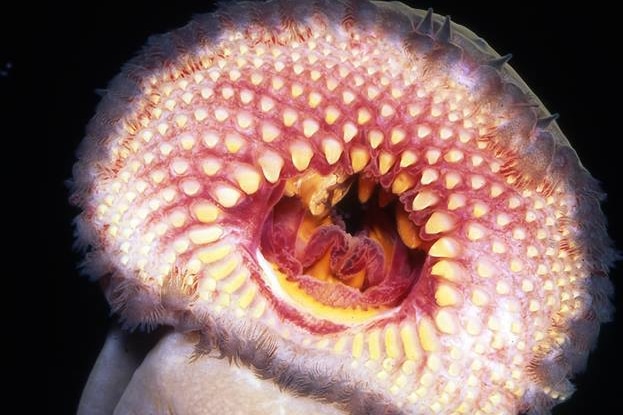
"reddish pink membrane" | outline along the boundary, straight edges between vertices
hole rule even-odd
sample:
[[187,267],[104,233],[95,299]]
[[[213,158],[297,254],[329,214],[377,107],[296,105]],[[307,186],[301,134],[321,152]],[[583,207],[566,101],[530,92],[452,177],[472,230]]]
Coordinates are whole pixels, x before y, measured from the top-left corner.
[[600,326],[610,315],[608,268],[614,257],[599,208],[600,192],[550,115],[503,59],[469,31],[431,14],[398,5],[363,1],[354,3],[316,1],[303,5],[287,2],[234,3],[211,15],[201,16],[177,31],[152,39],[146,49],[112,82],[89,128],[75,167],[73,201],[84,210],[76,221],[80,241],[89,248],[84,267],[91,276],[105,278],[106,296],[128,327],[170,325],[180,331],[201,332],[199,351],[217,348],[292,392],[330,402],[352,413],[543,413],[573,392],[569,377],[583,368]]

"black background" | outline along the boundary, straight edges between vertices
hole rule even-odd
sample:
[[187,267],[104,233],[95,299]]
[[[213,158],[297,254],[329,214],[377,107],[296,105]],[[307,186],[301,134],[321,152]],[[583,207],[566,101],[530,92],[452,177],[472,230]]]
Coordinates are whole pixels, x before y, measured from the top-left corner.
[[[96,285],[77,274],[76,265],[80,258],[72,250],[72,231],[70,223],[76,211],[67,204],[67,191],[63,182],[70,177],[75,151],[98,101],[95,89],[103,88],[151,34],[168,31],[184,24],[195,14],[214,9],[210,1],[163,2],[142,1],[57,3],[36,11],[36,22],[16,14],[15,22],[25,31],[7,31],[3,38],[1,69],[8,60],[14,65],[0,80],[3,90],[28,99],[18,109],[42,111],[44,123],[31,126],[42,131],[29,139],[44,157],[42,181],[37,183],[39,205],[45,264],[38,276],[44,281],[46,331],[43,352],[47,367],[45,404],[49,413],[69,414],[75,412],[80,392],[104,338],[110,321],[107,307]],[[560,113],[559,123],[587,167],[602,183],[609,197],[604,206],[613,238],[620,241],[623,209],[619,182],[621,126],[621,94],[619,68],[614,59],[621,46],[616,14],[606,2],[592,2],[588,5],[574,6],[566,2],[505,2],[447,1],[421,2],[416,3],[419,8],[434,7],[436,12],[451,15],[454,21],[466,26],[484,38],[501,54],[513,52],[512,65],[551,111]],[[619,318],[603,327],[597,351],[591,355],[588,371],[576,378],[578,390],[570,400],[555,409],[556,414],[622,413],[621,353],[623,345],[614,332],[622,330]],[[27,37],[30,47],[24,50],[16,40]],[[622,304],[620,286],[615,300],[620,310]],[[616,281],[622,276],[619,268],[611,273]]]

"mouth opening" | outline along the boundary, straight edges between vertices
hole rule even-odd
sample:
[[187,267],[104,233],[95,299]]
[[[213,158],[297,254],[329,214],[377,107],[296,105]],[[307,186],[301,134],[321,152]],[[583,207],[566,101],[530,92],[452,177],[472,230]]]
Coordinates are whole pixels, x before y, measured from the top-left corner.
[[417,228],[411,221],[401,202],[374,180],[363,175],[353,176],[337,173],[322,176],[315,172],[310,172],[288,181],[283,196],[273,208],[262,228],[260,248],[262,254],[280,276],[280,283],[295,301],[302,295],[327,307],[367,310],[380,310],[399,306],[419,279],[426,253],[421,247]]

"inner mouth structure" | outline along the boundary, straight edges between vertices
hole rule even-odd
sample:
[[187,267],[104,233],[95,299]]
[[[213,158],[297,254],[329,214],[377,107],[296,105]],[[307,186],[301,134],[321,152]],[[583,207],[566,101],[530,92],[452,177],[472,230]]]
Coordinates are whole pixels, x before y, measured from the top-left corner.
[[[310,313],[313,317],[338,323],[346,323],[388,314],[415,300],[415,291],[430,242],[421,240],[418,232],[403,204],[397,196],[383,188],[374,178],[361,174],[351,176],[338,172],[323,176],[313,170],[286,182],[283,196],[270,211],[262,228],[259,253],[271,266],[264,269],[265,281],[282,296],[279,300],[304,313]],[[296,313],[288,315],[296,319]],[[314,330],[314,326],[308,324],[309,329]]]

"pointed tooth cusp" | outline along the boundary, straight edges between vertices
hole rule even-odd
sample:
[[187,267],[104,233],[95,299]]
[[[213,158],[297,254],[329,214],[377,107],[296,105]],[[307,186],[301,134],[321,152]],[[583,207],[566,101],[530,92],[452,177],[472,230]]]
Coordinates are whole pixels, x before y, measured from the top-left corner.
[[283,158],[278,154],[272,151],[267,151],[259,157],[258,162],[267,181],[271,183],[275,183],[279,180],[284,163]]

